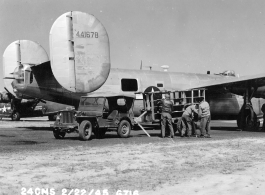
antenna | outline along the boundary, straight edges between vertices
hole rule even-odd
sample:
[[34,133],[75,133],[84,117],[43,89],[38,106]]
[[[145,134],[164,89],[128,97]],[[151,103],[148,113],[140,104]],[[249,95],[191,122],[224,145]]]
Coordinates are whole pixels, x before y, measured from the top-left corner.
[[162,65],[161,68],[163,68],[164,72],[167,72],[169,68],[169,66],[167,65]]
[[152,70],[152,66],[145,66],[143,67],[147,67],[151,70]]

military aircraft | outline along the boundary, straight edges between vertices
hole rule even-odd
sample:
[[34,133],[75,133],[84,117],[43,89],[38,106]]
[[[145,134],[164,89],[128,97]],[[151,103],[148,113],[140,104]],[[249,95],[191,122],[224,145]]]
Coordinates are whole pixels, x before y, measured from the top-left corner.
[[66,109],[69,106],[48,101],[44,103],[40,102],[41,103],[36,103],[36,101],[29,100],[25,99],[23,99],[18,103],[20,104],[16,103],[16,110],[14,110],[14,106],[10,102],[6,103],[0,103],[0,118],[11,118],[13,122],[14,121],[18,121],[22,118],[31,117],[39,117],[48,116],[49,121],[53,121],[56,119],[57,113],[58,111]]
[[217,94],[230,92],[244,96],[244,102],[238,117],[238,124],[241,129],[248,125],[253,126],[257,126],[256,115],[251,104],[251,97],[264,98],[265,82],[265,74],[250,76],[239,77],[231,75],[223,75],[199,74],[175,72],[168,72],[144,70],[111,69],[109,38],[106,30],[100,21],[93,15],[76,11],[64,13],[59,18],[58,17],[50,29],[50,62],[45,54],[44,49],[39,45],[31,41],[25,40],[15,41],[8,46],[3,56],[3,60],[5,80],[12,79],[12,86],[17,96],[21,98],[37,98],[61,103],[71,105],[77,107],[80,96],[92,94],[104,95],[107,91],[108,94],[128,94],[142,92],[150,86],[156,87],[160,90],[172,91],[193,89],[202,87],[206,88],[208,94]]
[[10,118],[14,121],[17,121],[21,119],[19,118],[31,117],[35,117],[48,116],[49,121],[54,121],[56,118],[57,112],[73,106],[57,103],[55,103],[50,101],[46,101],[34,98],[26,99],[21,99],[17,97],[11,93],[5,88],[7,90],[3,92],[0,92],[0,118]]
[[[19,76],[12,73],[14,71],[9,69],[10,64],[12,65],[13,61],[12,60],[12,53],[9,51],[15,48],[9,48],[4,52],[4,56],[6,56],[6,60],[2,62],[5,63],[3,71],[10,73],[8,77],[4,77],[4,85],[5,91],[0,93],[0,118],[7,117],[11,117],[12,120],[17,121],[22,117],[31,117],[44,116],[48,116],[49,120],[54,120],[56,115],[57,111],[62,110],[70,106],[64,104],[56,103],[49,101],[45,101],[40,98],[31,97],[27,98],[20,98],[18,94],[14,93],[12,85],[14,79],[16,79],[20,82],[24,82],[23,75]],[[24,51],[23,46],[33,50],[29,51],[34,53],[34,55],[27,55],[27,53],[23,52],[22,53],[23,58],[24,62],[31,63],[41,63],[47,61],[48,59],[47,53],[39,47],[39,45],[34,42],[29,41],[22,46],[21,50]],[[18,57],[16,62],[21,69],[21,62],[20,56],[16,56]],[[32,78],[28,78],[30,83]],[[42,58],[38,57],[42,55]],[[14,46],[13,44],[10,45]]]

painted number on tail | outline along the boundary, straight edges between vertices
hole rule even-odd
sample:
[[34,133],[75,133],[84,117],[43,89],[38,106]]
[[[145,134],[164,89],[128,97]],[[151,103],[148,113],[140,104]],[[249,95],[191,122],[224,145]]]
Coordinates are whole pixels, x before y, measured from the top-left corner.
[[76,37],[81,38],[98,38],[98,32],[85,32],[87,31],[79,32],[79,30],[76,34]]

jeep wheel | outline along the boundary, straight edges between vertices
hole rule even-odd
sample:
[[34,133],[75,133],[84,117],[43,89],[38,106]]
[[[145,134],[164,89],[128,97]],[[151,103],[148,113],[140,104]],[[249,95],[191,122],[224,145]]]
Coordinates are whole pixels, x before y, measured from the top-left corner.
[[131,128],[131,127],[130,123],[126,120],[122,120],[119,125],[118,130],[118,132],[117,132],[120,137],[124,138],[128,138],[130,134]]
[[57,139],[63,139],[65,137],[66,133],[67,132],[61,132],[58,130],[53,130],[54,137]]
[[86,120],[85,120],[81,122],[79,129],[79,136],[81,140],[85,141],[89,140],[92,134],[92,125],[90,121]]
[[20,116],[19,112],[14,112],[11,117],[12,121],[19,121],[20,120]]

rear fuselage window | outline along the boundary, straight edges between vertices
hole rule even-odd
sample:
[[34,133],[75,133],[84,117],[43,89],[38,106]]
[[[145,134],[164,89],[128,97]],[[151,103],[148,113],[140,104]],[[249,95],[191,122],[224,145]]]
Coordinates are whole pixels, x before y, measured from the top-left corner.
[[137,91],[138,89],[138,84],[136,79],[121,79],[121,83],[122,91]]
[[157,87],[163,87],[163,83],[157,83]]

